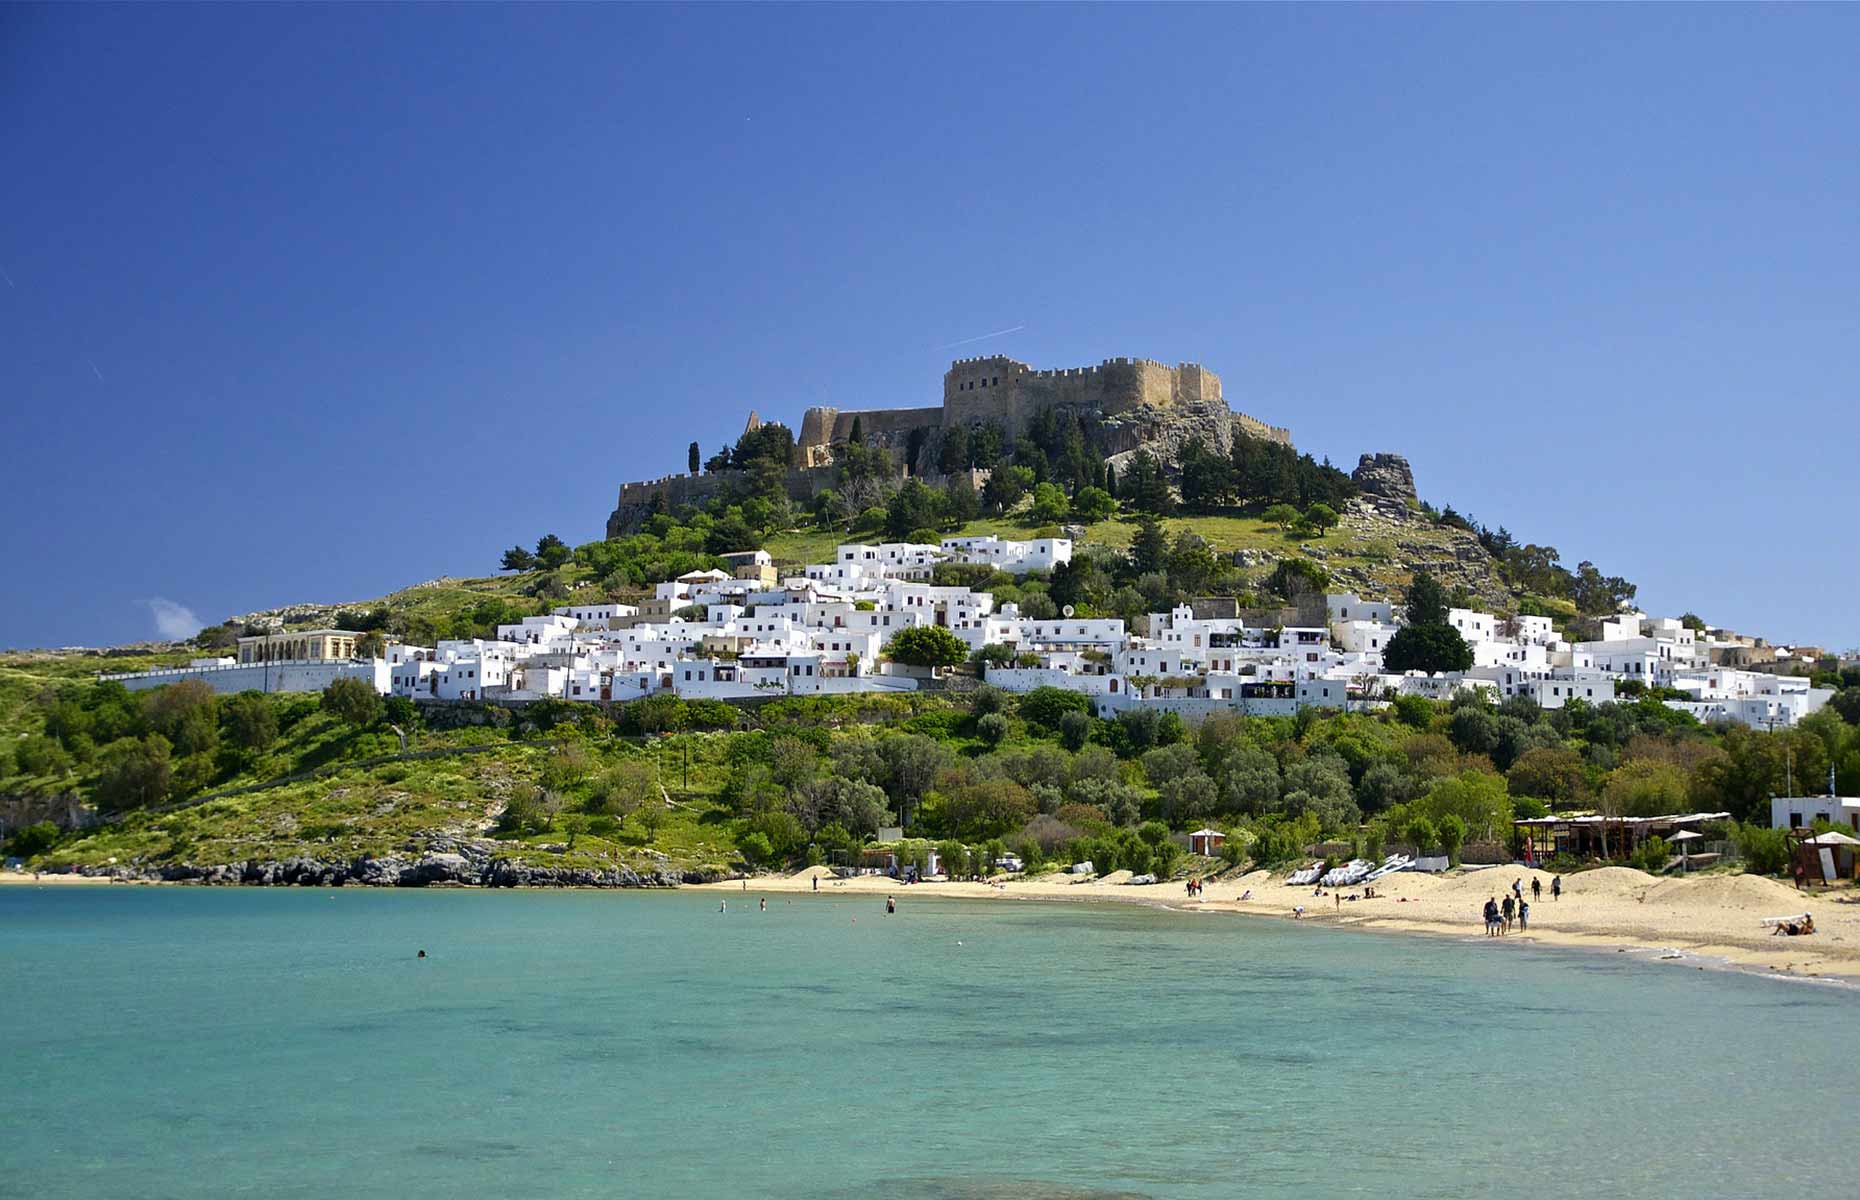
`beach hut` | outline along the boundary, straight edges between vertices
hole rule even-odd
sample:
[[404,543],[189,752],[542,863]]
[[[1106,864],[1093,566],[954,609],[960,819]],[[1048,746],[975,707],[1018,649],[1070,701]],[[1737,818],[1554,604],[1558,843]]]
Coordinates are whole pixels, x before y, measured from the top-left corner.
[[1860,847],[1860,841],[1837,831],[1830,831],[1803,839],[1801,847],[1809,861],[1804,865],[1808,874],[1819,874],[1824,882],[1831,883],[1840,878],[1856,878],[1856,862],[1855,849]]
[[1217,855],[1225,840],[1225,833],[1209,828],[1204,828],[1193,832],[1189,835],[1190,849],[1191,853],[1211,857]]

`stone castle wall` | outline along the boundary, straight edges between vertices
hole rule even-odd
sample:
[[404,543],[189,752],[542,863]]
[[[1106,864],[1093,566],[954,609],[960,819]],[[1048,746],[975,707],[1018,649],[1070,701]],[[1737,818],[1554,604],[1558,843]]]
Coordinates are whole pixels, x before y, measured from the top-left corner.
[[[797,502],[833,485],[832,446],[849,440],[856,419],[865,444],[903,451],[915,430],[925,431],[924,446],[934,450],[945,427],[999,423],[1011,438],[1024,433],[1037,413],[1052,407],[1068,408],[1086,419],[1096,444],[1122,468],[1128,456],[1143,447],[1169,465],[1189,437],[1225,454],[1236,432],[1290,446],[1290,432],[1227,407],[1219,375],[1196,363],[1166,364],[1145,358],[1112,358],[1090,367],[1038,370],[1003,355],[956,360],[945,374],[941,406],[852,411],[826,407],[807,408],[802,420],[786,490]],[[701,504],[739,481],[740,472],[725,471],[702,475],[676,475],[623,485],[608,527],[610,537],[634,531],[645,518],[653,496],[663,492],[668,509]]]

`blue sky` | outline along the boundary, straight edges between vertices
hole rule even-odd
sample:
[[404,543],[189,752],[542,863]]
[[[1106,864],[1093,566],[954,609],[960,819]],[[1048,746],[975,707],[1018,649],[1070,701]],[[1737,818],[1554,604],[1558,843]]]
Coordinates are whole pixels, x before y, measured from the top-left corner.
[[[103,644],[150,636],[188,610],[205,620],[290,601],[360,599],[436,575],[489,573],[503,547],[553,530],[572,542],[598,537],[620,481],[682,468],[686,443],[733,440],[749,408],[796,424],[804,407],[934,404],[951,357],[998,351],[1046,368],[1127,355],[1203,362],[1222,375],[1229,400],[1347,467],[1364,450],[1405,452],[1425,496],[1638,581],[1644,604],[1790,640],[1860,644],[1856,382],[1860,377],[1860,12],[1850,8],[849,7],[12,7],[0,8],[0,496],[0,645]],[[949,343],[1017,325],[1021,332],[949,350]]]

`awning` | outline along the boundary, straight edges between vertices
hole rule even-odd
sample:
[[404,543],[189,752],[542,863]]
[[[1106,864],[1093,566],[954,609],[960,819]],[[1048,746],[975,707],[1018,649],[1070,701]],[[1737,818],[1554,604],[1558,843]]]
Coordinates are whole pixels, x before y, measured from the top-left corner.
[[1851,847],[1860,846],[1860,840],[1848,836],[1835,831],[1830,831],[1804,840],[1804,844],[1819,846],[1847,846]]

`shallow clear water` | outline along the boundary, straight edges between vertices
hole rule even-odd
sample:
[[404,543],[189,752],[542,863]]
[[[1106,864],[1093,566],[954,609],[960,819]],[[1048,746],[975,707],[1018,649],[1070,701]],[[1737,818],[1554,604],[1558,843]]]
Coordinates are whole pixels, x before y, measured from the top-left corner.
[[0,888],[0,1193],[39,1196],[496,1196],[991,1197],[1384,1195],[1422,1197],[1852,1194],[1851,1169],[1838,1161],[1857,1091],[1843,1047],[1860,1009],[1853,992],[1505,944],[1367,935],[1267,921],[1098,906],[940,901],[903,893],[896,917],[868,898],[732,896],[725,916],[715,894]]

